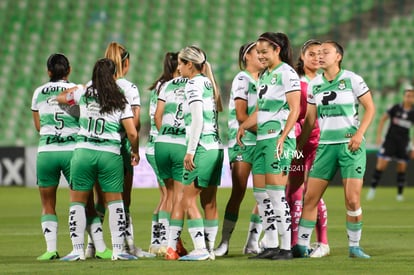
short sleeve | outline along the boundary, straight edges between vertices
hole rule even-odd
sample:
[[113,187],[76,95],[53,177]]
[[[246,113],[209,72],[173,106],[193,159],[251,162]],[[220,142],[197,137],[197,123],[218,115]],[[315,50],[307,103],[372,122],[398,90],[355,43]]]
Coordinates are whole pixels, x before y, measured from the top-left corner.
[[232,86],[232,90],[231,90],[235,99],[242,99],[247,101],[248,100],[249,84],[250,81],[249,80],[246,76],[242,75],[238,75],[233,81]]
[[369,89],[367,85],[361,76],[357,75],[358,74],[353,74],[352,78],[352,85],[353,91],[356,97],[359,97],[363,95],[369,91]]
[[282,78],[283,76],[282,82],[283,80],[283,83],[286,93],[294,91],[300,91],[300,89],[301,89],[299,76],[297,74],[293,69],[288,69],[290,70],[283,71]]

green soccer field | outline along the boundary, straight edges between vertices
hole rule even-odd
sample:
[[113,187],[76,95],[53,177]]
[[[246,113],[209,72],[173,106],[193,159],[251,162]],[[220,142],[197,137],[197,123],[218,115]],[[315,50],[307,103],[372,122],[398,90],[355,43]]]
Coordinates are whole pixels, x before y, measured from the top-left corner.
[[[250,188],[241,207],[240,218],[231,240],[229,256],[218,258],[214,261],[192,262],[165,261],[159,258],[134,261],[117,261],[89,259],[82,262],[61,262],[57,260],[45,262],[38,262],[35,258],[44,252],[45,244],[40,225],[41,208],[38,190],[34,188],[0,187],[0,274],[164,274],[307,274],[412,274],[414,270],[413,264],[414,254],[414,188],[406,188],[404,202],[395,202],[396,188],[379,188],[375,201],[362,201],[364,224],[361,245],[372,258],[367,260],[348,258],[345,225],[343,190],[338,187],[329,187],[324,197],[328,207],[328,226],[331,255],[320,259],[296,259],[289,261],[250,260],[241,253],[245,241],[250,212],[255,202]],[[158,200],[158,189],[134,189],[131,212],[134,220],[135,244],[147,250],[150,240],[151,213]],[[71,251],[67,222],[69,199],[68,190],[62,188],[59,192],[57,211],[59,222],[58,250],[62,257]],[[230,190],[225,187],[218,191],[219,210],[221,219]],[[183,232],[183,239],[186,247],[191,250],[193,245],[185,228]],[[105,222],[104,227],[106,244],[110,246],[109,226]],[[219,232],[216,242],[217,246],[221,236]],[[363,199],[367,190],[363,189]]]

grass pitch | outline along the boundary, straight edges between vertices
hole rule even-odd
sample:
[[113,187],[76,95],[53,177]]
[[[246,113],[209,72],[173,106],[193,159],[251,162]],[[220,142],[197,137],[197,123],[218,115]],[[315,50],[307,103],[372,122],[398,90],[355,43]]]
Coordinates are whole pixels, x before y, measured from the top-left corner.
[[[348,254],[343,193],[342,187],[328,187],[324,198],[328,208],[328,227],[331,255],[320,259],[297,259],[285,261],[251,260],[241,253],[246,237],[250,214],[254,201],[251,188],[247,192],[246,197],[241,207],[240,218],[232,237],[228,256],[218,258],[214,261],[190,262],[166,261],[160,258],[150,259],[140,259],[136,261],[117,261],[90,259],[80,262],[61,262],[57,260],[41,262],[35,259],[45,251],[45,244],[40,225],[41,204],[37,188],[0,187],[0,274],[163,274],[240,274],[413,274],[414,244],[414,188],[406,188],[404,202],[397,202],[395,198],[396,192],[395,188],[378,188],[376,200],[367,202],[363,199],[362,205],[364,218],[364,224],[361,245],[373,258],[366,260],[348,258]],[[150,240],[151,214],[158,200],[158,189],[134,189],[131,211],[134,222],[135,244],[147,250]],[[61,188],[58,193],[57,211],[59,222],[58,251],[62,257],[71,251],[71,243],[69,237],[67,221],[68,217],[69,193],[67,189]],[[221,188],[218,193],[220,219],[222,219],[225,206],[231,189]],[[193,246],[185,227],[183,231],[183,239],[186,247],[191,250]],[[110,246],[109,226],[105,222],[104,227],[106,244]],[[221,238],[220,230],[216,242],[216,246]],[[361,198],[365,198],[366,188]]]

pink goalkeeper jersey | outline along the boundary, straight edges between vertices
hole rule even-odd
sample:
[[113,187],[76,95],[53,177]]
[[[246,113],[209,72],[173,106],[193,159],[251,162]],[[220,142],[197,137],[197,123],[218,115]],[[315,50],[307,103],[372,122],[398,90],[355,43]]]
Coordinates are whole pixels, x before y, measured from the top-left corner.
[[[305,75],[300,78],[301,90],[300,112],[296,125],[296,137],[300,136],[302,129],[307,108],[307,91],[309,80]],[[314,129],[312,131],[307,142],[313,144],[318,144],[320,133],[320,131],[317,120],[316,120]]]

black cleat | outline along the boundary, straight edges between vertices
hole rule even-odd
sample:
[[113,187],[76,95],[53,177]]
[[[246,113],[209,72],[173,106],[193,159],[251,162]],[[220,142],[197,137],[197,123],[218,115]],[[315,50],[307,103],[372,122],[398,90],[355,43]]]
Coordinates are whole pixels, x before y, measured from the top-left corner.
[[278,254],[273,256],[271,259],[274,260],[288,260],[293,259],[293,255],[291,251],[292,250],[286,250],[280,249],[279,253]]
[[254,256],[249,257],[249,259],[271,259],[279,254],[280,249],[278,247],[276,248],[266,248],[265,250],[258,254]]

